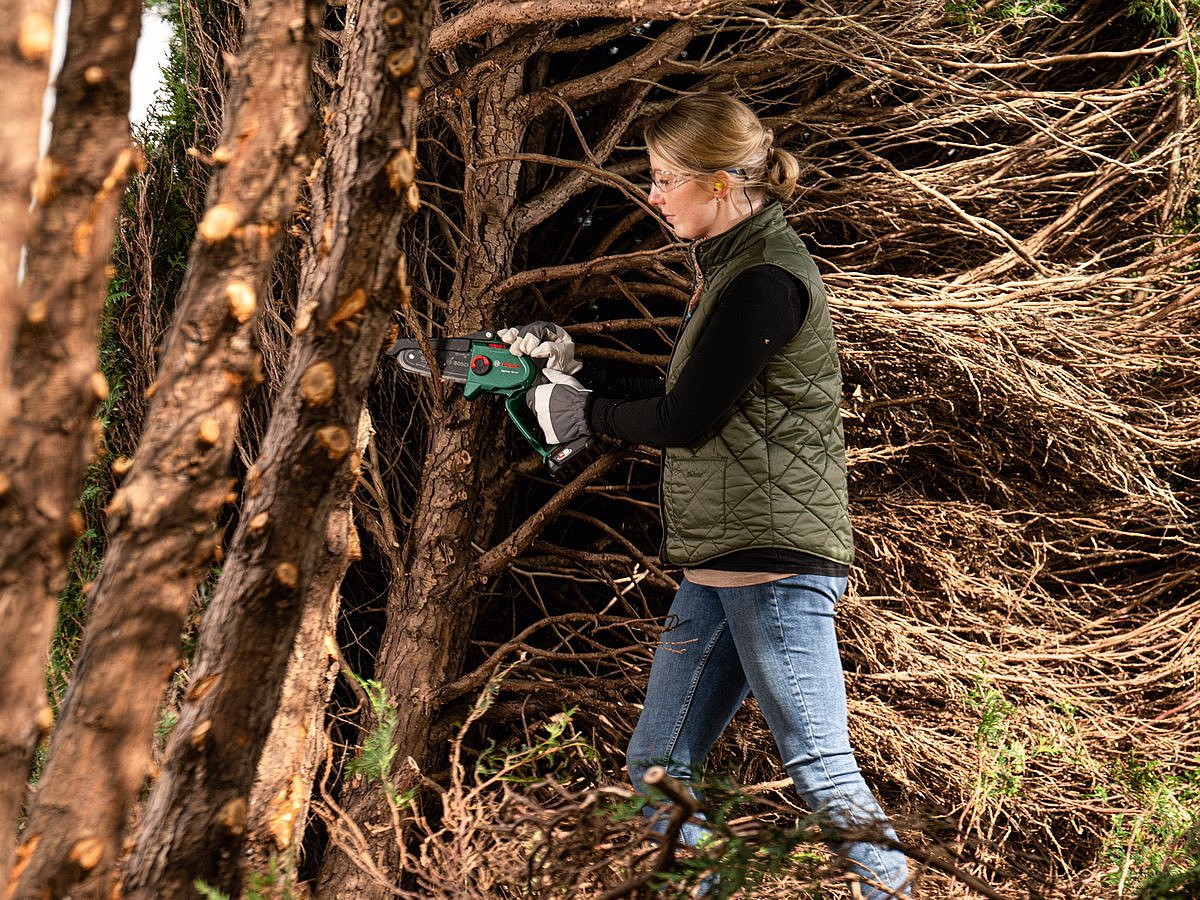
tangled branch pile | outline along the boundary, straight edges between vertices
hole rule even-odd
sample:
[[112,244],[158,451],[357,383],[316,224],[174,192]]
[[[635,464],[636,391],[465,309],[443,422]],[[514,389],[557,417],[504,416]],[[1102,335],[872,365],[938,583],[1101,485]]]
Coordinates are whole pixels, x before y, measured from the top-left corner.
[[[1121,3],[979,5],[902,2],[843,15],[821,4],[796,4],[644,27],[661,40],[691,26],[685,56],[663,64],[660,80],[676,89],[734,89],[767,113],[781,143],[800,149],[809,168],[791,218],[812,240],[830,288],[846,379],[845,405],[859,561],[841,617],[853,736],[865,768],[897,812],[922,825],[909,839],[950,841],[997,883],[1055,885],[1073,896],[1102,894],[1161,849],[1122,843],[1135,816],[1152,832],[1148,783],[1187,784],[1196,760],[1196,520],[1200,401],[1197,358],[1196,68],[1191,20],[1162,5],[1153,21]],[[577,631],[561,614],[595,609],[640,620],[663,614],[673,576],[656,559],[654,452],[633,448],[609,475],[592,484],[511,566],[476,632],[485,663],[470,687],[519,650],[527,656],[486,716],[494,729],[537,720],[576,702],[605,763],[606,778],[616,780],[649,655],[621,648],[609,626]],[[568,318],[585,355],[661,364],[678,301],[687,292],[682,254],[629,198],[645,168],[636,151],[638,121],[670,98],[663,93],[632,109],[631,86],[602,69],[593,95],[571,98],[575,123],[550,103],[525,183],[527,209],[550,203],[575,179],[610,184],[565,202],[550,226],[530,227],[503,312],[513,318]],[[456,297],[441,233],[471,219],[454,192],[462,177],[453,135],[430,123],[426,225],[410,239],[429,321],[440,321],[438,297]],[[753,712],[738,718],[711,763],[747,783],[781,779],[767,730]],[[520,47],[504,38],[447,81],[458,85]],[[619,28],[603,44],[598,30],[556,41],[635,54]],[[383,441],[388,421],[408,421],[384,401],[375,413]],[[498,627],[525,629],[519,640],[487,642]],[[402,457],[410,433],[387,443]]]
[[[1196,6],[1191,0],[873,2],[847,14],[826,3],[708,4],[691,16],[669,2],[643,20],[577,19],[551,1],[525,21],[501,17],[491,30],[468,27],[494,4],[443,1],[422,109],[419,181],[423,206],[404,236],[409,296],[400,327],[436,336],[545,317],[567,323],[586,359],[662,366],[689,286],[684,252],[645,206],[640,125],[683,90],[732,90],[752,103],[807,166],[790,218],[814,249],[830,292],[845,377],[845,411],[858,561],[840,617],[854,741],[863,767],[912,844],[954,846],[970,869],[1015,893],[1032,888],[1083,898],[1135,887],[1173,851],[1170,816],[1200,799],[1196,692],[1200,486],[1200,322]],[[371,394],[374,435],[356,511],[365,552],[343,589],[342,654],[355,670],[404,683],[377,656],[385,616],[394,616],[415,560],[485,572],[487,578],[442,579],[464,633],[478,605],[470,648],[448,649],[450,677],[426,686],[432,724],[413,739],[438,748],[458,734],[457,755],[531,742],[536,727],[573,707],[572,726],[595,752],[553,757],[561,792],[516,791],[488,775],[473,795],[459,755],[442,778],[436,752],[420,768],[451,801],[416,830],[423,892],[448,883],[454,896],[489,896],[512,884],[550,884],[568,868],[596,875],[575,883],[583,896],[627,877],[637,834],[588,831],[589,787],[618,785],[655,634],[679,574],[657,559],[657,452],[613,446],[609,460],[560,494],[510,440],[496,408],[448,403],[433,383],[413,383],[384,364]],[[709,761],[770,800],[760,818],[783,826],[798,816],[761,717],[749,703]],[[417,510],[438,470],[439,433],[475,431],[469,474],[447,488],[480,524],[450,549],[423,539]],[[265,371],[283,371],[290,314],[285,302],[264,335]],[[376,854],[366,831],[341,848],[366,860]],[[569,852],[537,850],[539,837],[570,835]],[[334,84],[337,52],[326,52],[318,68]],[[930,877],[926,897],[961,890]],[[544,828],[514,831],[513,811]],[[496,696],[474,708],[469,700],[488,684]],[[327,813],[352,818],[328,797]],[[341,13],[325,22],[333,42]]]

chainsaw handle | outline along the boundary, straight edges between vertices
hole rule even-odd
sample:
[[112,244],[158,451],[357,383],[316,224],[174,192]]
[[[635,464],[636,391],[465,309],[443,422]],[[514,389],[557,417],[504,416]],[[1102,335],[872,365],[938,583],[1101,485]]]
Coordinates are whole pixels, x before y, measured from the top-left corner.
[[585,452],[594,441],[593,436],[589,434],[573,440],[546,447],[536,438],[518,413],[519,409],[525,405],[523,392],[505,396],[506,412],[521,434],[539,455],[553,479],[561,483],[569,481],[581,468],[588,456]]
[[525,390],[505,395],[505,409],[508,416],[515,425],[520,433],[545,462],[552,449],[543,445],[530,430],[521,417],[519,410],[525,406]]

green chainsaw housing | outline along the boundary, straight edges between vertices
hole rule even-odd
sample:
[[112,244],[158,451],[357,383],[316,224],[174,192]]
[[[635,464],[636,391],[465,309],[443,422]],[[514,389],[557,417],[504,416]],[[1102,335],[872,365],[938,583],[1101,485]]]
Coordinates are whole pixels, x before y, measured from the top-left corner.
[[[574,466],[568,467],[592,441],[590,436],[552,446],[544,445],[524,421],[521,412],[525,404],[525,395],[535,385],[540,369],[526,356],[515,356],[493,331],[486,331],[474,335],[446,340],[430,340],[426,345],[434,355],[443,379],[464,384],[464,398],[473,400],[482,393],[503,396],[506,413],[521,435],[539,455],[557,480],[564,480]],[[387,355],[396,357],[405,370],[428,376],[433,374],[424,351],[415,340],[400,339],[388,349]]]

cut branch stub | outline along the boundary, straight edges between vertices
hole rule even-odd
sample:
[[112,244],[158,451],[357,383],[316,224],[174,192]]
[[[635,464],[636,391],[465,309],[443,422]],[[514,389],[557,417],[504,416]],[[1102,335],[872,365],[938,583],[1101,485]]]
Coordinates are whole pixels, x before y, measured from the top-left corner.
[[49,16],[39,13],[29,13],[21,21],[18,38],[18,48],[23,57],[31,62],[41,61],[51,51],[53,42],[53,23]]
[[392,156],[387,165],[387,172],[390,186],[397,195],[404,193],[414,181],[416,168],[415,156],[409,148],[403,146]]
[[240,223],[240,217],[232,205],[228,203],[218,203],[209,209],[205,214],[197,229],[201,237],[208,243],[217,243],[228,238]]
[[220,673],[214,673],[201,678],[189,689],[186,695],[187,702],[195,702],[201,699],[216,685],[220,678]]
[[343,458],[351,448],[351,441],[348,431],[340,425],[329,425],[318,429],[316,435],[319,442],[326,450],[330,459],[335,460]]
[[231,834],[240,835],[244,833],[248,814],[248,804],[244,798],[238,797],[227,802],[220,810],[217,817],[217,823]]
[[217,444],[220,439],[221,433],[221,428],[220,423],[217,419],[209,417],[203,420],[199,426],[198,441],[202,446],[213,446]]
[[25,316],[27,323],[32,326],[41,326],[46,320],[49,310],[45,301],[39,298],[30,302],[26,309]]
[[297,567],[293,564],[289,562],[281,562],[274,568],[274,577],[277,583],[286,588],[291,589],[296,587],[299,581],[299,573]]
[[389,74],[392,78],[399,79],[407,75],[413,70],[416,60],[415,54],[411,47],[406,47],[390,52],[387,57],[386,63]]
[[79,840],[71,849],[68,858],[85,871],[90,871],[98,865],[104,854],[104,843],[98,839],[93,837]]
[[[231,500],[228,469],[256,343],[234,319],[251,313],[247,290],[225,291],[232,280],[267,286],[281,233],[273,217],[290,218],[307,162],[311,41],[296,42],[285,24],[309,6],[302,0],[246,6],[244,28],[223,19],[210,54],[241,32],[241,71],[204,101],[224,102],[222,146],[231,148],[234,167],[209,184],[210,203],[193,241],[167,335],[161,344],[160,390],[145,412],[135,466],[114,499],[101,575],[97,575],[91,614],[28,820],[28,834],[42,836],[14,896],[106,895],[152,760],[150,740],[165,686],[179,666],[179,638],[195,588],[218,553],[222,505]],[[141,16],[141,3],[107,1],[74,6],[56,109],[49,163],[40,170],[39,194],[56,193],[78,209],[41,253],[47,286],[29,294],[48,298],[50,327],[64,306],[66,282],[84,281],[67,267],[76,266],[96,281],[89,308],[102,313],[105,284],[100,282],[114,242],[106,229],[115,223],[127,171],[139,158],[128,146],[128,77]],[[134,864],[122,869],[125,896],[192,896],[196,876],[214,881],[207,871],[196,871],[181,885],[160,885],[155,874]],[[90,837],[102,842],[104,850],[86,876],[90,884],[75,890],[89,856],[76,847]],[[94,359],[96,327],[88,327],[93,352],[85,354],[83,337],[61,342],[69,359]],[[197,751],[184,736],[204,733],[181,726],[177,745],[187,766]],[[115,346],[141,341],[142,322],[113,338]],[[122,246],[143,245],[141,226],[130,223]],[[179,852],[163,852],[152,861],[189,866]],[[140,273],[139,249],[115,261]],[[146,597],[154,597],[154,615],[129,614]],[[136,430],[140,411],[122,409],[117,417]],[[254,210],[266,212],[243,234],[242,227]],[[213,729],[208,744],[222,744],[225,732]],[[44,650],[37,685],[45,693]],[[170,836],[172,825],[163,825],[155,836]],[[207,74],[187,88],[210,85]],[[213,811],[195,821],[210,827]],[[76,419],[87,425],[92,408]],[[80,496],[78,481],[68,497]]]
[[338,309],[330,318],[326,326],[328,330],[333,331],[341,324],[349,321],[363,312],[367,303],[367,295],[365,290],[359,288],[350,293],[341,303]]
[[311,406],[319,406],[328,404],[332,399],[335,391],[337,378],[333,367],[328,361],[319,361],[308,368],[301,377],[300,384],[300,393],[306,405]]
[[55,200],[59,192],[58,184],[68,173],[68,169],[56,161],[47,154],[39,160],[36,168],[33,192],[36,202],[44,206]]
[[257,299],[253,287],[244,281],[232,281],[226,288],[225,292],[229,307],[230,313],[237,322],[244,324],[252,318],[257,308]]
[[188,738],[188,743],[198,751],[202,751],[207,744],[209,735],[212,729],[212,724],[211,720],[205,720],[197,725],[191,734]]

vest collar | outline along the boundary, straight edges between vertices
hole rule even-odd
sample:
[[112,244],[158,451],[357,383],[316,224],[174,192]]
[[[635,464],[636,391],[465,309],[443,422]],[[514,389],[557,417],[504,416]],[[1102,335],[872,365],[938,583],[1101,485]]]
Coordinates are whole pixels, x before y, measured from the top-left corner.
[[776,199],[766,203],[762,209],[719,234],[695,241],[692,245],[692,252],[697,265],[702,272],[715,262],[736,257],[744,248],[757,240],[762,234],[787,225],[782,206]]

